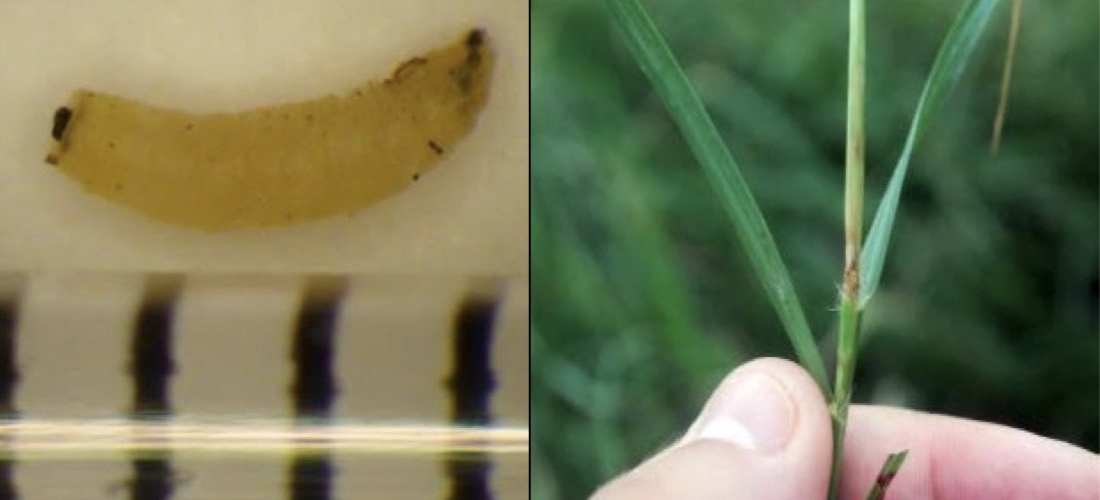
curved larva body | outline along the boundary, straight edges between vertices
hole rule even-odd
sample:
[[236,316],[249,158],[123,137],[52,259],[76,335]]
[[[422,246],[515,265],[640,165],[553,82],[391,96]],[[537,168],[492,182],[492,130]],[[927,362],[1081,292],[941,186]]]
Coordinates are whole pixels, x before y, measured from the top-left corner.
[[480,30],[473,30],[454,43],[402,63],[386,81],[368,83],[346,94],[234,113],[195,114],[150,106],[124,98],[85,90],[76,91],[67,106],[57,111],[53,133],[57,141],[46,160],[81,183],[87,190],[161,221],[210,230],[281,225],[359,210],[406,187],[431,166],[470,130],[487,97],[493,57]]

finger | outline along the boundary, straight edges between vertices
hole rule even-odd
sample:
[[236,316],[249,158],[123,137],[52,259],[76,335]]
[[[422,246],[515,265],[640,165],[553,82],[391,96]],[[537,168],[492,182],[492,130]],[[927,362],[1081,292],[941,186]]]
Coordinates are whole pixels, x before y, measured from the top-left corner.
[[600,500],[649,499],[721,499],[725,500],[821,498],[826,490],[830,455],[830,423],[827,409],[819,389],[801,367],[788,361],[776,359],[761,359],[743,365],[724,380],[706,404],[699,417],[679,442],[607,485],[594,496]]
[[909,453],[905,463],[889,488],[887,497],[893,500],[916,499],[927,500],[1027,498],[1031,499],[1100,500],[1100,456],[1065,443],[1000,425],[886,407],[852,406],[845,442],[842,499],[862,499],[870,487],[887,454],[907,448]]

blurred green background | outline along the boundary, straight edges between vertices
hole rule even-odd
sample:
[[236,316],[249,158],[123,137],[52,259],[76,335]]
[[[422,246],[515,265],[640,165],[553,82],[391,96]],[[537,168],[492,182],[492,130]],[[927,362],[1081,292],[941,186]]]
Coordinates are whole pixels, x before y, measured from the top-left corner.
[[[688,424],[715,383],[738,363],[758,356],[794,356],[708,183],[597,1],[537,0],[533,1],[532,179],[534,499],[579,498],[676,437]],[[880,291],[866,311],[854,402],[894,405],[1000,422],[1097,450],[1100,396],[1098,316],[1098,74],[1100,18],[1095,1],[1069,0],[1061,2],[1025,2],[1003,145],[998,158],[990,160],[989,146],[1009,25],[1010,0],[1002,2],[968,71],[920,146],[906,187]],[[842,210],[847,14],[846,3],[803,0],[642,0],[693,80],[764,210],[828,363],[835,345],[834,306],[842,261]],[[900,149],[927,71],[961,1],[896,0],[869,3],[867,215],[869,222]]]

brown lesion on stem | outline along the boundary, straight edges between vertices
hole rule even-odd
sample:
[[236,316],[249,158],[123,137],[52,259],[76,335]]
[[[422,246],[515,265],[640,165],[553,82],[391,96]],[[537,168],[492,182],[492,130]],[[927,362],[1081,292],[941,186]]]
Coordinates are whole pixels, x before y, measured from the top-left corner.
[[849,148],[847,152],[850,158],[861,165],[863,165],[865,157],[865,151],[864,136],[858,136],[853,138],[853,140],[849,142]]
[[875,482],[877,486],[883,489],[887,488],[892,481],[896,475],[897,471],[892,471],[883,474],[877,477]]
[[856,252],[850,252],[846,259],[842,290],[845,296],[853,299],[858,297],[860,276],[859,278],[859,261],[858,257],[859,253],[857,248]]
[[884,500],[888,488],[894,479],[905,460],[909,450],[904,450],[900,452],[890,454],[884,463],[869,492],[865,498],[868,500]]

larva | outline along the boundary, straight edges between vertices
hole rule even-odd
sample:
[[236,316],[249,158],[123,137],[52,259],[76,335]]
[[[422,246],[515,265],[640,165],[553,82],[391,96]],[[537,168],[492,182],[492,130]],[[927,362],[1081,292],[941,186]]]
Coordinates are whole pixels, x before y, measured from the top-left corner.
[[199,114],[147,105],[127,98],[82,89],[75,91],[66,105],[55,112],[52,134],[55,143],[45,159],[91,192],[160,221],[209,230],[285,225],[359,210],[403,189],[436,163],[472,128],[488,96],[493,56],[483,31],[475,28],[451,44],[403,62],[383,82],[369,82],[340,96],[327,96],[301,102],[264,107],[243,112]]

